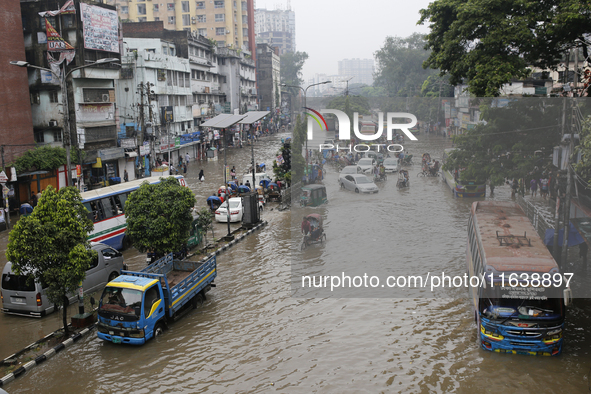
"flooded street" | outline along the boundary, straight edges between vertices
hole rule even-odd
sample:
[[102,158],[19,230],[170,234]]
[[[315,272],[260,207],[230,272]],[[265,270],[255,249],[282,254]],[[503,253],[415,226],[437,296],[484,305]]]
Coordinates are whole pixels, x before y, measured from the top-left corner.
[[[465,272],[466,227],[472,199],[455,199],[440,178],[419,178],[421,153],[428,152],[435,158],[441,158],[445,148],[451,147],[451,139],[420,133],[418,141],[403,144],[416,162],[410,169],[410,189],[397,190],[396,175],[390,175],[376,195],[360,195],[339,188],[337,171],[328,165],[325,180],[329,204],[315,208],[278,212],[276,203],[268,203],[262,217],[269,225],[219,256],[216,283],[203,306],[175,323],[161,336],[140,347],[116,345],[99,340],[94,333],[5,387],[9,393],[118,392],[150,393],[317,392],[471,393],[486,388],[486,392],[575,393],[589,390],[591,303],[578,299],[568,309],[563,354],[558,357],[532,357],[489,353],[479,348],[467,288],[412,291],[385,289],[302,289],[301,275],[348,272],[352,275],[365,272],[372,275],[424,275],[428,272],[461,275]],[[59,327],[61,319],[57,313],[38,320],[0,314],[0,354],[3,358]],[[218,162],[192,162],[186,175],[189,187],[196,194],[198,207],[222,184],[223,154]],[[323,214],[327,242],[299,252],[301,215],[314,212]],[[272,177],[272,161],[286,133],[263,138],[255,146],[255,162],[265,162]],[[228,150],[228,163],[242,174],[250,163],[250,147]],[[131,270],[145,267],[145,256],[131,249],[123,254]],[[7,231],[0,234],[0,267],[6,262]],[[496,189],[494,199],[510,200],[508,185]],[[198,183],[197,174],[202,167],[207,182]],[[226,224],[217,225],[216,238],[226,231]]]

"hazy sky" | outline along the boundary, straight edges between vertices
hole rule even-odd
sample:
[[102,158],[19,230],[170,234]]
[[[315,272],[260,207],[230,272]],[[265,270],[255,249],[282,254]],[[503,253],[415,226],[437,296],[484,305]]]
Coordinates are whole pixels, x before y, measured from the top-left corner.
[[[291,0],[291,8],[296,14],[296,50],[308,52],[309,57],[303,69],[305,84],[315,73],[338,74],[338,60],[357,58],[373,58],[373,54],[382,47],[387,36],[407,37],[414,32],[428,33],[428,27],[415,24],[419,18],[419,10],[427,7],[432,0],[310,0]],[[286,8],[288,0],[256,0],[256,7],[269,9]]]

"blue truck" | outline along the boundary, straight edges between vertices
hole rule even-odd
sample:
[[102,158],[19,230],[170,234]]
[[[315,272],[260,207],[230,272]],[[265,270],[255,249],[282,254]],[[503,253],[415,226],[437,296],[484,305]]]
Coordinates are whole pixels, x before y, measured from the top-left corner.
[[138,272],[122,270],[121,275],[107,284],[99,302],[97,331],[99,338],[114,343],[141,345],[151,338],[162,334],[168,323],[176,320],[203,303],[206,293],[216,286],[213,282],[217,274],[216,259],[214,255],[203,263],[186,260],[174,260],[172,252]]

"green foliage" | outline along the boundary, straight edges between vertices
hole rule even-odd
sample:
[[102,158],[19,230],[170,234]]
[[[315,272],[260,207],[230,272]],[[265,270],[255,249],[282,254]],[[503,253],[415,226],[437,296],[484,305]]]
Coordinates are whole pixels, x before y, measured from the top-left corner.
[[423,62],[428,59],[429,53],[424,49],[426,42],[423,36],[417,33],[406,38],[394,37],[387,37],[383,47],[374,53],[377,63],[376,77],[374,83],[374,87],[382,87],[390,97],[397,96],[416,95],[427,78],[436,72],[432,70],[427,70],[422,67]]
[[305,121],[299,114],[296,119],[291,146],[291,176],[295,176],[296,182],[302,179],[305,162],[305,157],[302,153],[304,149],[305,143],[307,136],[307,125]]
[[361,115],[371,115],[370,105],[366,97],[358,96],[342,96],[333,98],[327,105],[326,108],[331,109],[335,109],[340,110],[350,115],[351,122],[353,118],[352,113],[357,112]]
[[[79,191],[72,187],[62,188],[57,192],[52,186],[48,186],[43,193],[36,207],[30,216],[22,217],[16,224],[10,234],[6,254],[7,259],[12,262],[15,273],[29,275],[31,280],[35,279],[48,286],[45,291],[50,302],[62,307],[68,293],[74,292],[84,278],[92,258],[97,254],[91,250],[87,239],[89,233],[93,228],[93,223],[87,216],[88,212],[82,203]],[[66,313],[64,309],[64,329],[67,325]]]
[[52,170],[66,164],[66,150],[61,147],[42,146],[25,152],[21,157],[16,160],[15,166],[18,174],[30,170]]
[[204,238],[204,244],[207,245],[207,230],[211,229],[213,235],[213,225],[212,227],[213,219],[213,214],[209,207],[203,207],[197,212],[198,216],[197,221],[198,227],[203,234]]
[[162,178],[160,183],[154,184],[143,183],[140,188],[130,194],[126,202],[125,208],[127,221],[127,228],[126,232],[135,248],[141,252],[152,251],[160,255],[181,250],[188,240],[193,219],[190,211],[196,202],[193,192],[186,187],[181,186],[174,177]]
[[532,0],[509,0],[501,2],[482,0],[438,0],[429,4],[426,9],[422,9],[419,24],[429,23],[430,32],[427,36],[427,48],[432,51],[423,66],[438,69],[444,74],[449,74],[451,83],[457,85],[467,78],[470,92],[477,96],[498,96],[500,87],[514,78],[526,78],[530,73],[529,67],[554,68],[559,64],[565,51],[575,46],[587,46],[583,36],[591,32],[591,26],[588,22],[591,11],[591,3],[572,0],[552,0],[543,2]]
[[449,170],[462,169],[462,180],[488,180],[495,186],[503,183],[504,179],[521,178],[533,171],[534,167],[542,168],[547,162],[541,157],[548,157],[554,146],[558,144],[561,135],[556,131],[560,123],[562,105],[555,100],[553,105],[537,99],[523,99],[511,102],[507,107],[494,107],[494,100],[481,100],[481,108],[483,119],[487,121],[487,125],[480,125],[464,134],[457,136],[455,142],[458,149],[453,152],[443,168]]
[[[308,54],[305,52],[288,52],[280,57],[280,77],[281,83],[284,83],[288,85],[299,86],[303,85],[302,73],[302,69],[305,62],[308,58]],[[291,88],[289,90],[295,95],[299,89]]]

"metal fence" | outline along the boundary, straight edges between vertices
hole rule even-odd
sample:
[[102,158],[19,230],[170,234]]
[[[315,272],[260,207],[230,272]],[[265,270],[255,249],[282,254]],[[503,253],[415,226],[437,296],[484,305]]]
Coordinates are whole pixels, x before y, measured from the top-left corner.
[[543,240],[547,229],[554,229],[554,222],[553,218],[549,217],[547,212],[542,211],[541,209],[530,202],[525,200],[521,195],[517,195],[517,201],[520,206],[524,211],[532,223],[534,227]]

